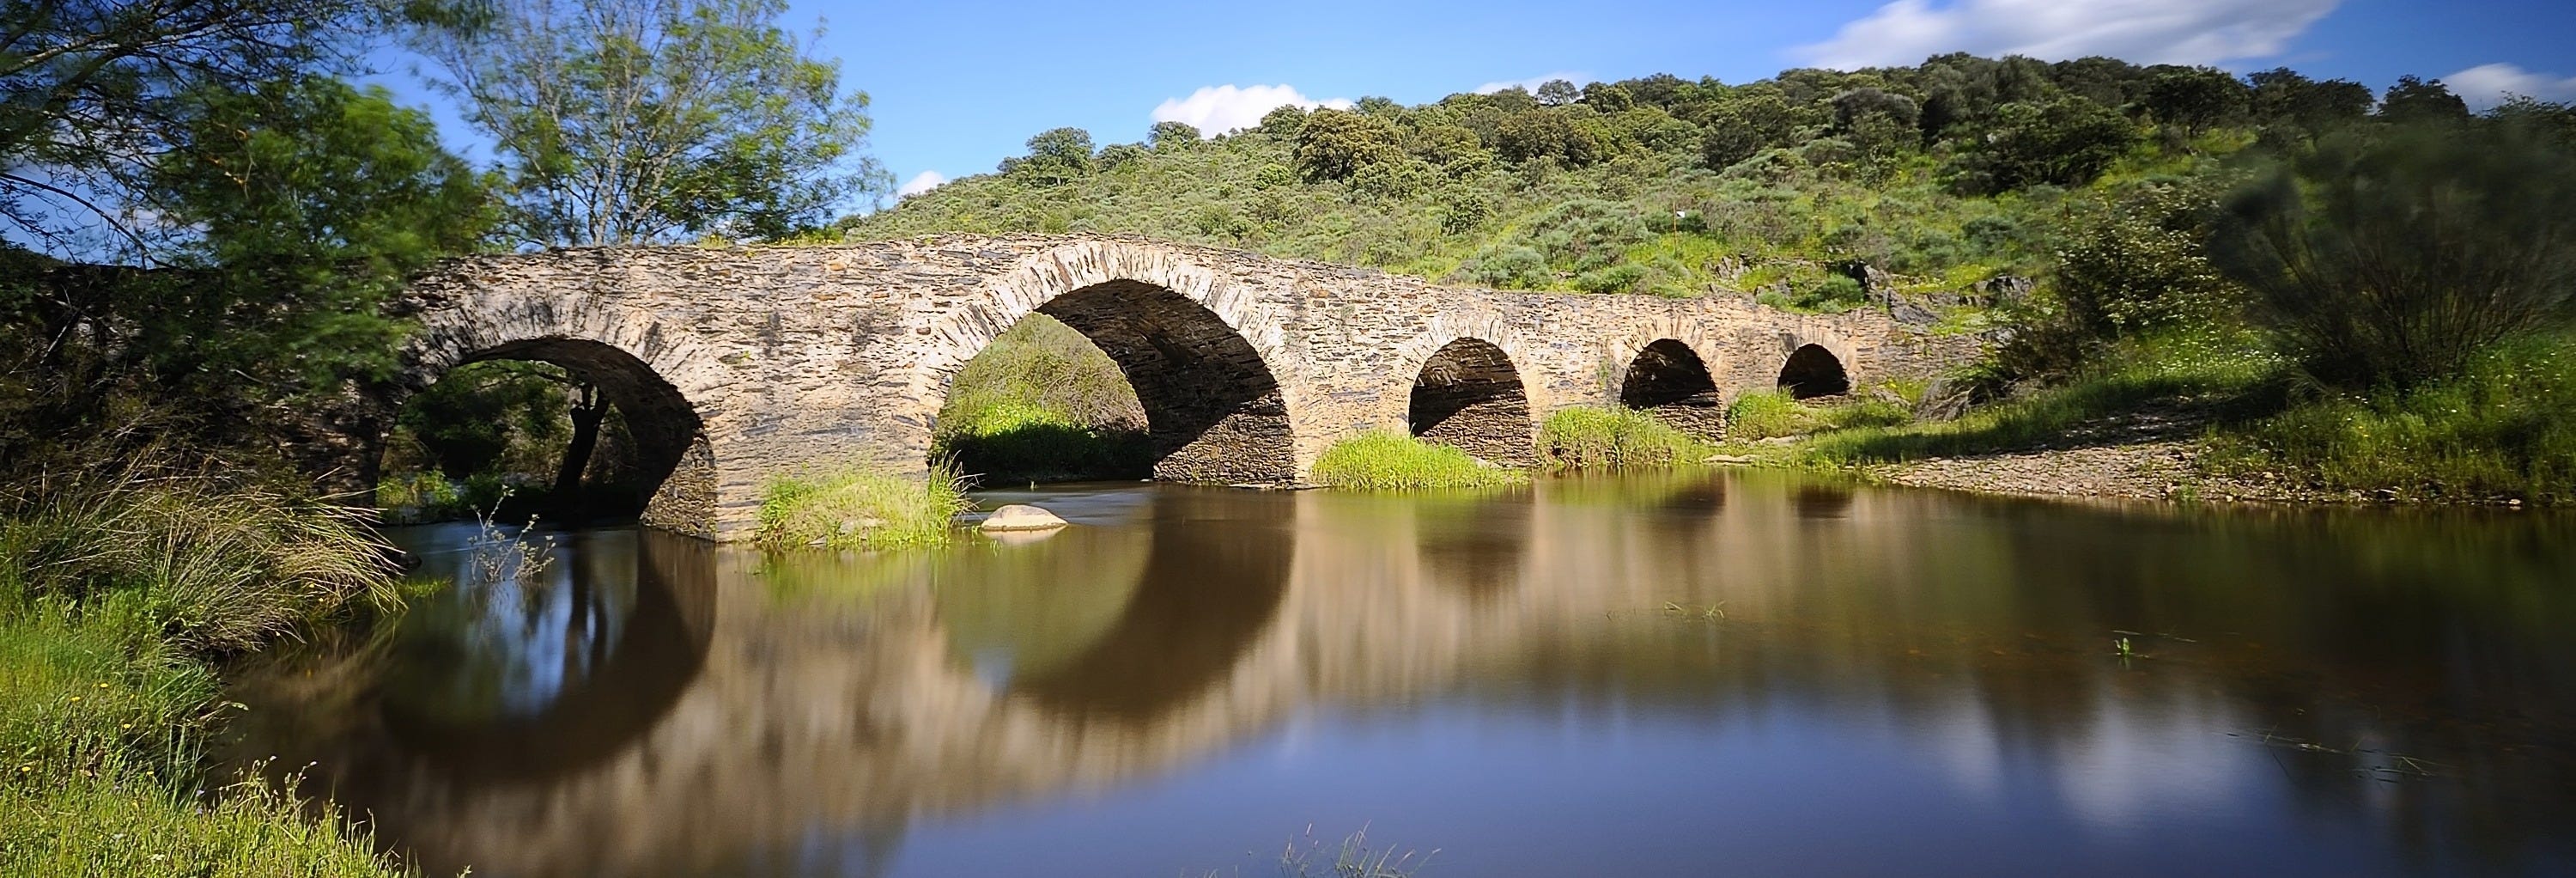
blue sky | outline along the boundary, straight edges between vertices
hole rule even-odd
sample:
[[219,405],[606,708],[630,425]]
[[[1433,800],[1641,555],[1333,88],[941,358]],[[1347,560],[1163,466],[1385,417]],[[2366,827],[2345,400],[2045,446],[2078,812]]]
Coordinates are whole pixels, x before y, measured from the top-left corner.
[[[2134,61],[2212,64],[2241,72],[2287,65],[2320,78],[2349,78],[2382,89],[2402,73],[2444,78],[2480,104],[2505,91],[2576,101],[2576,5],[2566,0],[2439,2],[2392,0],[1961,0],[1581,3],[1498,0],[1476,3],[1327,0],[1271,7],[1199,2],[1062,4],[983,2],[868,4],[837,0],[799,0],[782,23],[802,31],[824,23],[816,54],[841,59],[844,87],[870,93],[875,127],[869,150],[902,182],[922,183],[989,171],[1037,131],[1063,126],[1085,127],[1101,144],[1140,140],[1157,116],[1215,123],[1250,119],[1286,100],[1331,101],[1379,95],[1410,105],[1494,84],[1550,78],[1613,80],[1658,72],[1744,83],[1790,67],[1912,64],[1937,52],[2018,53],[2053,59],[2101,53]],[[426,91],[398,69],[382,79],[410,102],[434,103]],[[477,139],[438,107],[452,143],[471,149]]]

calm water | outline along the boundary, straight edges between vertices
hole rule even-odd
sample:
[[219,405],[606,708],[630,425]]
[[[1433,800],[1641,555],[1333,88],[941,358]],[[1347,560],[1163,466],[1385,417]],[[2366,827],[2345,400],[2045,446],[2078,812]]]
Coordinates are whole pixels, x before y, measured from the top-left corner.
[[2535,515],[2103,508],[1825,485],[1781,475],[1723,474],[1553,483],[1491,496],[1408,498],[1114,485],[986,495],[984,503],[1040,502],[1076,526],[1018,545],[975,537],[940,552],[769,557],[636,530],[573,533],[544,570],[521,583],[479,575],[470,527],[404,532],[434,574],[460,580],[391,630],[339,632],[239,671],[234,696],[250,705],[235,753],[306,768],[311,788],[372,814],[384,839],[435,872],[480,875],[1277,875],[1279,850],[1309,833],[1329,846],[1365,826],[1369,845],[1437,852],[1426,875],[2576,874],[2576,519]]

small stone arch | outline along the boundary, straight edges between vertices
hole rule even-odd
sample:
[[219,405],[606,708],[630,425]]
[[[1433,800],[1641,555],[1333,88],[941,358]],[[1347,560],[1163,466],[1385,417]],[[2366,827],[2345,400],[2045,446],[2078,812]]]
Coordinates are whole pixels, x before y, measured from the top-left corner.
[[1643,345],[1629,362],[1618,387],[1620,405],[1644,412],[1687,434],[1713,440],[1723,434],[1725,405],[1712,369],[1694,348],[1679,339],[1661,338]]
[[930,429],[958,371],[997,337],[1031,313],[1044,313],[1080,331],[1119,365],[1145,407],[1157,479],[1206,483],[1283,483],[1295,480],[1294,388],[1283,382],[1286,349],[1283,323],[1256,294],[1209,269],[1161,249],[1127,242],[1098,241],[1067,244],[1034,254],[931,327],[914,396],[924,426],[917,451],[926,456]]
[[1810,343],[1795,348],[1786,359],[1778,375],[1776,386],[1796,399],[1807,399],[1845,394],[1852,388],[1844,360],[1823,345]]
[[1408,399],[1406,424],[1410,434],[1426,441],[1456,447],[1488,462],[1506,466],[1526,466],[1535,459],[1534,419],[1521,368],[1503,347],[1479,338],[1460,337],[1434,350],[1414,373]]

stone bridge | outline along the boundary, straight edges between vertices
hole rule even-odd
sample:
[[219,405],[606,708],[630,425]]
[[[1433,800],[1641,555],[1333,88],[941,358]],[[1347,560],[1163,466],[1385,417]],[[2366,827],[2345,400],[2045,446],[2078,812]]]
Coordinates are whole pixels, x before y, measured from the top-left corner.
[[586,249],[462,258],[414,284],[402,304],[423,329],[405,352],[406,370],[360,427],[349,472],[372,484],[391,407],[456,366],[492,358],[550,361],[597,385],[630,425],[633,464],[658,491],[634,499],[646,524],[724,541],[749,536],[764,482],[777,475],[846,464],[926,472],[936,420],[955,373],[997,336],[1033,312],[1077,328],[1119,364],[1146,410],[1158,478],[1211,484],[1298,484],[1327,446],[1369,430],[1403,430],[1508,465],[1531,460],[1541,419],[1566,406],[1629,404],[1704,436],[1716,434],[1724,404],[1743,391],[1786,386],[1803,395],[1838,393],[1882,378],[1925,375],[1972,352],[1972,340],[1928,335],[1872,308],[1835,316],[1785,313],[1734,295],[1681,299],[1457,289],[1382,272],[1133,238],[949,236],[824,247]]

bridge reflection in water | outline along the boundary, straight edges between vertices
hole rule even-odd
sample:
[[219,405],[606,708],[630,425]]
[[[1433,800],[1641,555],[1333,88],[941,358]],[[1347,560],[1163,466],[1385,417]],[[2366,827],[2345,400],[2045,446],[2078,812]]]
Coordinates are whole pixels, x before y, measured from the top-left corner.
[[389,632],[340,632],[240,671],[235,696],[253,705],[236,752],[298,766],[431,872],[494,875],[1160,873],[1231,865],[1302,827],[1401,829],[1461,874],[1687,871],[1720,859],[1753,871],[1910,872],[1937,861],[1976,871],[2247,869],[2288,862],[2359,874],[2473,866],[2552,869],[2576,865],[2563,825],[2576,813],[2576,652],[2564,643],[2576,597],[2557,582],[2574,557],[2562,519],[2096,509],[1707,474],[1417,498],[1118,485],[1034,493],[1077,525],[1042,541],[926,552],[772,558],[645,531],[580,533],[535,583],[473,581],[463,529],[412,533],[432,569],[463,580]]

